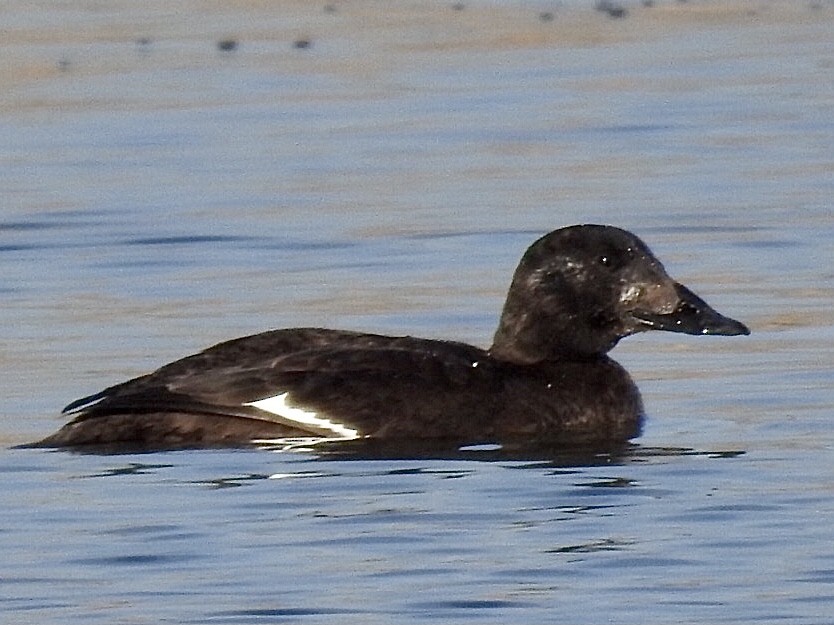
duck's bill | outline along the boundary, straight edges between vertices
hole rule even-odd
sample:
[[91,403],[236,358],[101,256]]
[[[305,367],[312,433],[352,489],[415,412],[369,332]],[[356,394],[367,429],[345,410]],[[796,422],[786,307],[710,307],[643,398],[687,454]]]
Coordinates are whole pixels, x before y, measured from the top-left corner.
[[673,311],[669,313],[657,313],[638,311],[633,313],[646,330],[660,330],[690,334],[715,335],[747,335],[751,332],[743,323],[722,315],[716,311],[691,291],[679,283],[675,283],[675,290],[678,294],[679,300]]

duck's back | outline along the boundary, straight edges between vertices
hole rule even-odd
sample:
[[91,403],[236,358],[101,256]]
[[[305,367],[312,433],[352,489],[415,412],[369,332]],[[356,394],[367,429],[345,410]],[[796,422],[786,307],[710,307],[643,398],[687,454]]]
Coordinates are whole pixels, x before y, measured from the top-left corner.
[[622,367],[605,357],[588,361],[517,365],[494,359],[486,351],[462,343],[308,328],[273,331],[229,341],[69,405],[66,410],[77,418],[42,443],[49,446],[123,444],[157,447],[247,444],[253,440],[315,436],[325,438],[441,438],[468,441],[492,441],[525,436],[554,441],[624,440],[638,434],[642,408],[636,388]]

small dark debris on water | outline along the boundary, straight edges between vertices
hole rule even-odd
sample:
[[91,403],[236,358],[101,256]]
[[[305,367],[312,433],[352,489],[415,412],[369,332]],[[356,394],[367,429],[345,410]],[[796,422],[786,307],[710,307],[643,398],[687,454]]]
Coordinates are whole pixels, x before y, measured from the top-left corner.
[[645,8],[650,8],[654,7],[655,3],[654,0],[642,0],[642,6],[647,7]]
[[455,3],[451,5],[452,10],[457,11],[463,11],[465,8],[465,4],[460,2],[456,3]]
[[324,12],[327,13],[336,13],[337,11],[335,6],[331,4],[328,4],[323,7]]
[[538,17],[539,17],[540,21],[545,22],[549,22],[553,21],[555,15],[551,12],[541,12]]
[[621,4],[607,0],[598,0],[595,6],[595,10],[608,14],[608,16],[617,19],[626,17],[628,13],[627,9]]
[[144,54],[148,54],[151,50],[152,40],[148,37],[140,37],[136,39],[135,44],[139,53]]
[[293,43],[293,47],[296,49],[306,49],[312,46],[312,42],[309,38],[302,38],[296,39]]
[[218,50],[226,52],[233,51],[238,48],[238,42],[233,39],[224,39],[217,42],[217,46]]
[[62,72],[66,72],[70,70],[72,63],[68,58],[64,57],[59,60],[57,64],[58,69]]

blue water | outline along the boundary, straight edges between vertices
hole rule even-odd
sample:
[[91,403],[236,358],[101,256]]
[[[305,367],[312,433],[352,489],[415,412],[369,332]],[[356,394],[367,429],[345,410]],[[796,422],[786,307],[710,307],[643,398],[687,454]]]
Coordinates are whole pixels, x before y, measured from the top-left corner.
[[[556,5],[518,3],[473,5],[456,12],[442,4],[381,9],[368,3],[334,4],[334,11],[303,3],[197,10],[80,5],[34,11],[21,2],[8,8],[10,71],[0,72],[0,180],[4,199],[0,214],[0,623],[533,623],[829,623],[834,605],[832,385],[834,273],[834,141],[833,6],[692,2],[629,6],[627,19],[613,19],[588,7],[559,5],[548,23],[537,16]],[[67,402],[225,339],[275,327],[314,325],[449,338],[488,345],[515,263],[531,240],[554,228],[580,222],[612,223],[637,232],[671,272],[722,312],[750,324],[750,338],[644,335],[626,340],[612,353],[637,379],[649,414],[645,433],[624,456],[512,457],[490,449],[386,459],[348,452],[248,450],[105,456],[10,448],[52,432],[65,421],[56,414]],[[237,50],[223,54],[215,42],[234,35]],[[309,49],[292,48],[300,36],[311,37]]]
[[16,528],[17,544],[4,544],[7,566],[16,565],[3,612],[23,619],[75,622],[157,621],[242,623],[299,621],[308,616],[312,622],[472,621],[479,622],[658,622],[668,619],[691,622],[824,621],[831,603],[818,593],[830,583],[830,559],[815,551],[816,534],[795,536],[795,508],[831,510],[825,493],[787,495],[776,488],[750,488],[768,481],[785,483],[776,458],[648,453],[626,462],[587,468],[565,468],[547,462],[409,461],[327,461],[250,452],[187,452],[103,458],[51,453],[28,462],[18,454],[3,465],[3,474],[30,503],[3,514]]

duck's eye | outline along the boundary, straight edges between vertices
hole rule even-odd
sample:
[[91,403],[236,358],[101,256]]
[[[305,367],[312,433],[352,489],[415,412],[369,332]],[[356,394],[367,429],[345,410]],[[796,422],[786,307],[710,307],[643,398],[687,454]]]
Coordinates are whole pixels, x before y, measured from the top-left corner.
[[631,250],[628,250],[624,253],[618,250],[600,254],[597,259],[598,264],[610,270],[617,270],[621,268],[629,262],[631,258]]
[[614,259],[611,255],[603,254],[598,259],[599,264],[607,268],[612,268],[615,264]]

